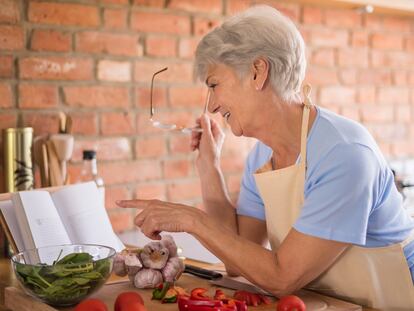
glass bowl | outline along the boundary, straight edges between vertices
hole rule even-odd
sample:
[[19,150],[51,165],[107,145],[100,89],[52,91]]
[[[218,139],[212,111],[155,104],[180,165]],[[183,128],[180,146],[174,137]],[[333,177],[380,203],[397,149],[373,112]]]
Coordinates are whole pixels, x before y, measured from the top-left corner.
[[100,288],[105,282],[111,274],[113,265],[113,259],[116,252],[113,248],[101,245],[87,244],[75,244],[71,245],[62,245],[45,247],[23,251],[11,257],[14,272],[21,286],[27,294],[53,306],[68,306],[76,304]]

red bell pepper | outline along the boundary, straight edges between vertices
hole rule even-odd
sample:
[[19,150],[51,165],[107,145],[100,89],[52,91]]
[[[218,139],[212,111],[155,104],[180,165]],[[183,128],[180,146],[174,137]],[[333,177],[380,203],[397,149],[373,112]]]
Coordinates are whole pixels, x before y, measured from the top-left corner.
[[207,291],[207,289],[203,288],[196,288],[192,290],[190,296],[192,300],[211,300],[211,298],[210,297],[205,295],[205,294]]
[[238,300],[243,301],[245,301],[248,306],[257,306],[263,303],[264,304],[270,304],[271,302],[270,298],[260,294],[253,293],[246,291],[239,290],[234,293],[233,297]]

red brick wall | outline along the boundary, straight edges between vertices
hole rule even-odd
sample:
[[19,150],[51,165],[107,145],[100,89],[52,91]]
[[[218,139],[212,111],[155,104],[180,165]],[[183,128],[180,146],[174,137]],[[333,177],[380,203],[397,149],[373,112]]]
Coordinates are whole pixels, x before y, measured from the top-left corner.
[[[74,177],[79,172],[82,148],[94,148],[98,151],[99,170],[107,185],[107,206],[115,230],[120,231],[132,228],[133,211],[119,211],[112,202],[120,198],[157,198],[189,203],[200,206],[200,187],[193,162],[195,155],[189,151],[189,136],[163,132],[150,126],[148,121],[149,82],[153,72],[168,65],[169,71],[161,75],[156,90],[155,104],[160,118],[190,125],[201,111],[206,90],[200,83],[194,83],[192,76],[192,55],[199,38],[222,21],[228,15],[248,7],[251,1],[245,0],[107,0],[45,1],[0,0],[0,128],[15,127],[20,119],[22,125],[34,127],[36,135],[57,132],[59,110],[73,115],[76,145],[70,170]],[[309,65],[307,80],[314,85],[313,95],[315,103],[364,123],[378,141],[383,151],[390,158],[414,156],[414,126],[411,121],[414,113],[414,24],[412,19],[397,16],[361,15],[351,10],[308,6],[273,0],[263,1],[280,9],[298,24],[307,44]],[[229,190],[236,197],[244,158],[253,141],[234,138],[229,132],[227,139],[222,162]]]

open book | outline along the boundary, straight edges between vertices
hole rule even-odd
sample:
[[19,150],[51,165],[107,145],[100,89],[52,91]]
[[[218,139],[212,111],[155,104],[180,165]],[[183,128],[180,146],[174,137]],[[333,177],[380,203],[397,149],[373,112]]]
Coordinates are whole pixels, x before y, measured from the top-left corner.
[[96,185],[94,182],[66,186],[52,193],[45,190],[22,191],[11,194],[11,200],[0,202],[0,209],[3,216],[3,225],[7,226],[5,230],[12,239],[11,243],[19,251],[47,246],[67,244],[98,244],[113,247],[117,252],[125,248],[113,230]]

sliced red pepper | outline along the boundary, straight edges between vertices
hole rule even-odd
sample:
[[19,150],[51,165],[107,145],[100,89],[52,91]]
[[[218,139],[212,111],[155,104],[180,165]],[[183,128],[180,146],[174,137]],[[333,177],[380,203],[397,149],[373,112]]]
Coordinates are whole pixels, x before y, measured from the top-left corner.
[[214,296],[215,301],[216,300],[223,300],[228,299],[222,290],[218,289],[217,288]]
[[204,295],[207,291],[207,289],[203,288],[196,288],[191,291],[191,299],[194,300],[210,300],[212,299],[208,296]]

